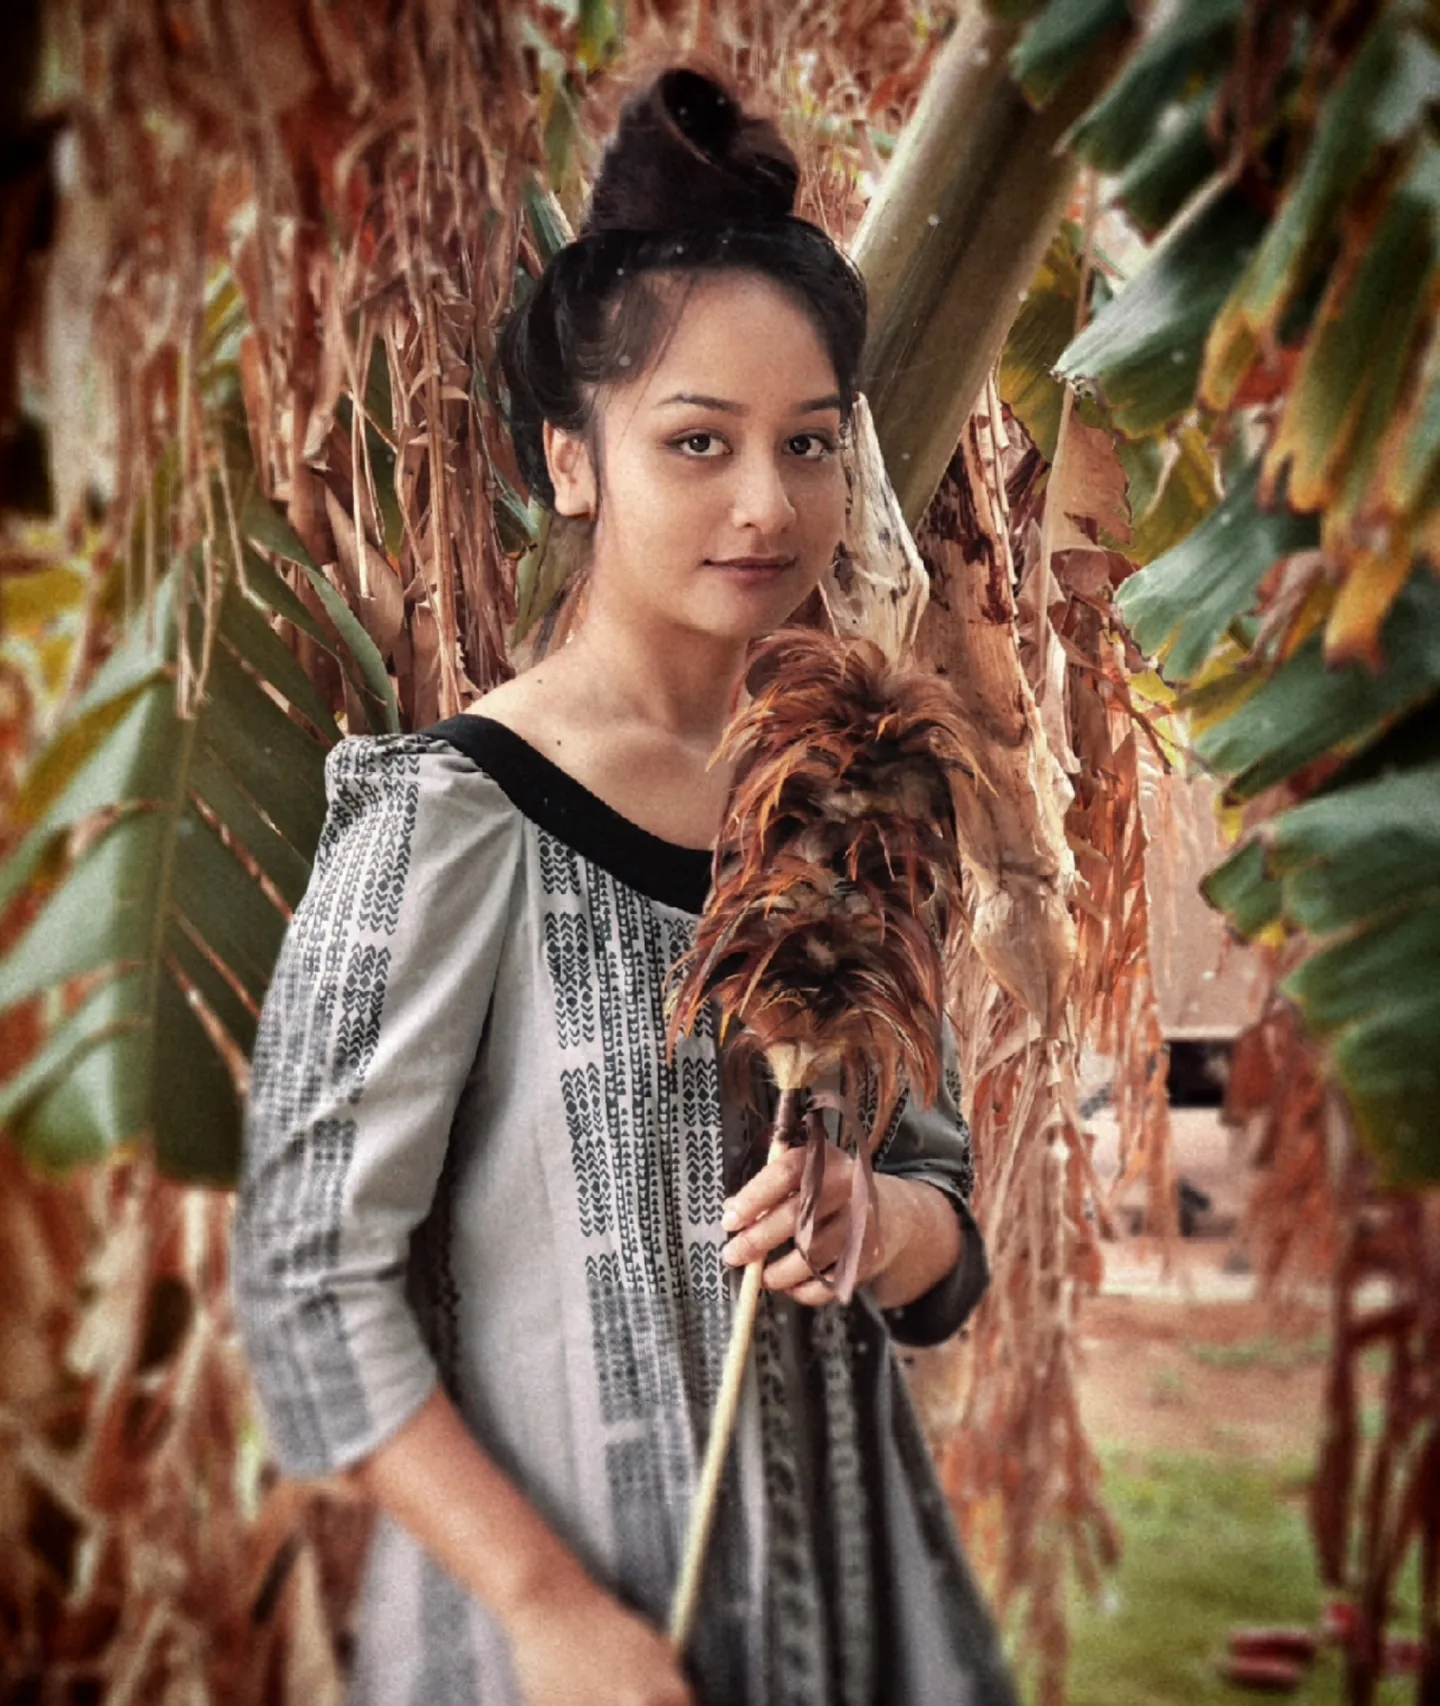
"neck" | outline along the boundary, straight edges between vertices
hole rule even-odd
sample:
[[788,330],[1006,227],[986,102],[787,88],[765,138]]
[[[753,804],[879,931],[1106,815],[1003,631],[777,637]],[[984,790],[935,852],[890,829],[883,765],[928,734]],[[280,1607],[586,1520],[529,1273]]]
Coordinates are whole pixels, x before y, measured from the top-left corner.
[[593,585],[583,619],[570,647],[574,661],[618,711],[683,740],[715,746],[729,720],[744,672],[748,643],[743,639],[722,638],[639,618],[633,610],[613,610],[600,585]]

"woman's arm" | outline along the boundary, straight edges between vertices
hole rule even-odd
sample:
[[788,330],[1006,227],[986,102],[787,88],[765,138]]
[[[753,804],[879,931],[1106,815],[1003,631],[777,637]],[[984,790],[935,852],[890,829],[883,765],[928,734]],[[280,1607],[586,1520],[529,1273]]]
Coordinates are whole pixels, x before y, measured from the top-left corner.
[[492,1609],[506,1629],[521,1690],[531,1706],[694,1706],[694,1698],[666,1640],[599,1586],[521,1492],[473,1438],[445,1393],[438,1388],[408,1423],[351,1472],[361,1485],[473,1594]]
[[905,1306],[924,1295],[956,1268],[961,1258],[964,1234],[952,1200],[935,1185],[881,1174],[875,1179],[880,1206],[881,1265],[868,1283],[877,1306],[887,1310]]
[[548,1594],[561,1598],[573,1597],[589,1579],[575,1557],[547,1525],[530,1502],[475,1441],[442,1388],[437,1388],[406,1425],[350,1472],[355,1481],[420,1541],[429,1552],[505,1622]]
[[434,1360],[404,1293],[411,1236],[430,1210],[447,1152],[454,1112],[476,1056],[508,924],[512,875],[520,867],[518,818],[495,786],[439,741],[396,737],[342,742],[326,763],[331,805],[311,882],[289,928],[260,1024],[231,1252],[236,1315],[281,1469],[306,1476],[350,1472],[467,1587],[492,1607],[508,1632],[516,1670],[528,1706],[694,1706],[666,1643],[599,1586],[475,1440],[438,1384]]

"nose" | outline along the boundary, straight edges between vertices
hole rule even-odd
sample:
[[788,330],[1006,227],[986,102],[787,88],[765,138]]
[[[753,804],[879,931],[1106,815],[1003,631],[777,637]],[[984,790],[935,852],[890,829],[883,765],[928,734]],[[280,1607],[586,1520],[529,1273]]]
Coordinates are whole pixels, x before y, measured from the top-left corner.
[[758,453],[737,458],[736,481],[731,518],[736,528],[753,530],[766,537],[777,536],[787,530],[795,519],[796,511],[787,488],[784,469],[771,453]]

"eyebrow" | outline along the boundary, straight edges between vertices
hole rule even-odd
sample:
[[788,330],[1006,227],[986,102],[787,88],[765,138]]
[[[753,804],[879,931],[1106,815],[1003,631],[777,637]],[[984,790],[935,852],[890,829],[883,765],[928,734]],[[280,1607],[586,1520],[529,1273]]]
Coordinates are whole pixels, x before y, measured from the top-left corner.
[[[679,393],[662,400],[658,406],[663,407],[678,404],[711,409],[719,412],[742,415],[747,412],[745,406],[737,402],[703,394]],[[808,414],[840,409],[841,399],[837,393],[801,403],[795,410],[795,414]]]

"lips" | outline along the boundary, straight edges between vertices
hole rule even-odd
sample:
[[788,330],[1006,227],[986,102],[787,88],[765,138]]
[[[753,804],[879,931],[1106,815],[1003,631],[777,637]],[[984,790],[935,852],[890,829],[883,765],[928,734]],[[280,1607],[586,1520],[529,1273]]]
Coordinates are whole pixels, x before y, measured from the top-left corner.
[[760,572],[778,572],[793,567],[797,560],[794,556],[754,557],[719,560],[711,560],[711,566],[729,570]]

